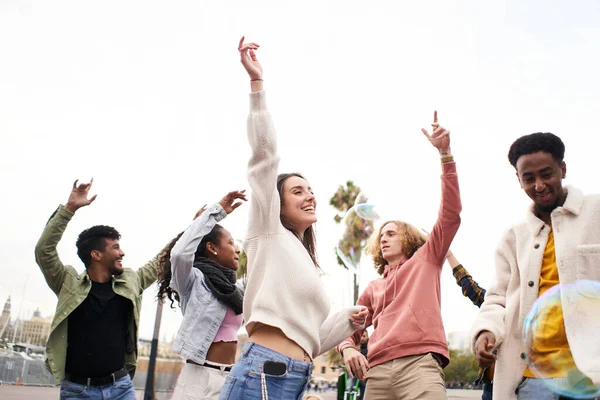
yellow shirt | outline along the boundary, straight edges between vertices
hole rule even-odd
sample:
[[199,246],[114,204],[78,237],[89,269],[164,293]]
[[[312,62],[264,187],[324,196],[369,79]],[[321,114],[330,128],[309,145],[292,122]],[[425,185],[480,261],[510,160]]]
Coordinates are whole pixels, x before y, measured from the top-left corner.
[[[538,371],[537,377],[529,367],[524,373],[524,377],[556,378],[567,377],[569,371],[576,369],[567,339],[561,302],[559,297],[543,309],[537,318],[537,331],[534,336],[529,356],[531,361]],[[556,262],[554,240],[553,233],[551,229],[544,252],[540,276],[538,297],[560,282]]]

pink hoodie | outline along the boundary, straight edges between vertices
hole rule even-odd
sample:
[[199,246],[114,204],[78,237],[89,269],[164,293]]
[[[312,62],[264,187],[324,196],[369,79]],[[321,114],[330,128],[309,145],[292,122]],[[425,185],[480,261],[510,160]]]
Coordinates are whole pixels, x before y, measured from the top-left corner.
[[[360,297],[357,304],[368,308],[369,314],[366,320],[365,328],[372,324],[375,329],[369,340],[368,349],[368,360],[370,367],[401,357],[432,352],[441,355],[443,368],[449,363],[447,342],[441,316],[440,277],[443,264],[451,243],[460,225],[461,202],[455,162],[442,163],[442,200],[437,220],[426,243],[409,259],[403,258],[397,265],[386,266],[383,277],[372,281]],[[338,346],[338,350],[359,343],[364,329],[360,329]]]

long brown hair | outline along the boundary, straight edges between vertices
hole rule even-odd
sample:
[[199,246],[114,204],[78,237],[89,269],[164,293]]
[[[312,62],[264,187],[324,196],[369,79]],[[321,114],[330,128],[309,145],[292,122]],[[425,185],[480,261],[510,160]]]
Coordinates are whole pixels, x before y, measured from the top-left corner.
[[417,250],[425,244],[426,240],[421,231],[412,225],[402,221],[396,221],[392,220],[386,222],[381,225],[378,231],[374,232],[369,240],[369,243],[366,249],[367,253],[372,256],[374,262],[374,266],[379,275],[383,275],[387,262],[383,257],[381,249],[380,236],[383,229],[387,224],[392,223],[396,224],[396,231],[400,237],[402,242],[402,252],[407,259],[411,258]]
[[[303,234],[299,232],[294,231],[288,221],[281,214],[280,216],[281,222],[283,226],[294,234],[303,244],[316,267],[319,268],[319,265],[316,253],[316,234],[314,224],[306,229]],[[277,180],[277,188],[280,199],[280,204],[284,203],[283,202],[282,190],[284,184],[287,179],[294,176],[306,180],[300,173],[283,173],[278,175]]]

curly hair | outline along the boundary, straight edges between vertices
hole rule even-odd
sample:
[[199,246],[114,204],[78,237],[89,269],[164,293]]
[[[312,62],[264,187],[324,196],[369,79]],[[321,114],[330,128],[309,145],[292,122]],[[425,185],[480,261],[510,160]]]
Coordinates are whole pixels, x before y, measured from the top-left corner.
[[531,154],[542,151],[551,154],[555,161],[560,164],[563,162],[565,151],[565,145],[559,137],[549,132],[545,133],[539,132],[519,137],[510,147],[508,154],[508,159],[512,166],[516,169],[516,165],[518,160],[521,156]]
[[[316,253],[316,234],[314,224],[305,230],[304,234],[301,236],[291,228],[288,222],[283,218],[281,218],[281,222],[284,227],[293,233],[300,240],[307,251],[316,268],[320,268]],[[283,201],[282,192],[285,181],[289,178],[294,176],[306,180],[300,173],[283,173],[278,175],[277,180],[277,188],[281,204]]]
[[85,230],[80,233],[76,242],[77,253],[87,269],[91,261],[91,251],[95,250],[104,252],[106,245],[105,239],[119,240],[121,236],[119,232],[114,227],[103,225],[97,225]]
[[[169,286],[172,278],[171,251],[184,232],[182,232],[169,242],[161,252],[159,256],[159,263],[157,269],[157,283],[159,287],[157,295],[157,299],[162,302],[166,301],[167,297],[171,302],[171,308],[175,308],[174,305],[175,301],[180,302],[180,297],[178,293]],[[197,248],[195,256],[203,256],[207,257],[207,249],[206,247],[209,242],[216,244],[221,237],[224,229],[221,225],[216,224],[209,234],[204,236]]]
[[407,258],[411,258],[418,249],[424,245],[426,241],[425,237],[420,230],[412,225],[405,222],[391,220],[393,221],[387,221],[381,225],[379,229],[371,235],[366,250],[369,255],[373,258],[375,269],[379,275],[383,275],[387,262],[383,257],[381,250],[380,237],[382,231],[385,226],[390,223],[394,223],[397,227],[396,231],[400,237],[402,242],[402,252]]

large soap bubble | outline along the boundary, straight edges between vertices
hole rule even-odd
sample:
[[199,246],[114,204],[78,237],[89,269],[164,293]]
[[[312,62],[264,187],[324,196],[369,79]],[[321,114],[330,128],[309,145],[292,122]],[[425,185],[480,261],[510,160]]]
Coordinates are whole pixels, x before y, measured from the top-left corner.
[[[537,378],[542,378],[544,383],[554,392],[573,399],[589,399],[600,395],[600,382],[593,382],[591,378],[582,373],[575,362],[568,342],[563,318],[565,314],[578,325],[586,327],[585,332],[595,332],[593,336],[585,339],[590,346],[588,355],[595,355],[590,362],[595,365],[579,366],[587,370],[600,370],[600,360],[596,357],[600,352],[600,283],[595,281],[579,281],[573,284],[559,284],[546,291],[537,299],[525,320],[524,327],[524,336],[526,353],[529,369]],[[564,304],[561,299],[565,300]]]

